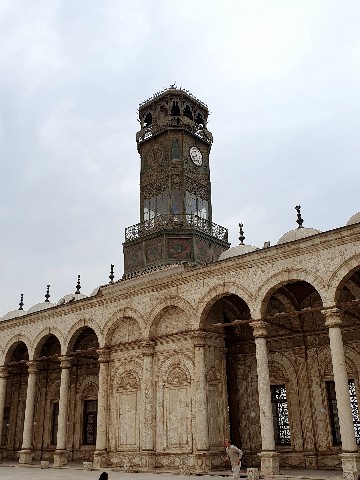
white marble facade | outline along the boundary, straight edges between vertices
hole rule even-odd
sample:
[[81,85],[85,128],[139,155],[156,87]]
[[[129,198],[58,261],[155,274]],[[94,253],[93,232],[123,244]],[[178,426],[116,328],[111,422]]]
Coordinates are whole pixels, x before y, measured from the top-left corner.
[[[360,222],[338,229],[227,258],[201,267],[174,265],[131,279],[100,287],[94,295],[44,309],[6,316],[0,323],[0,404],[1,457],[28,463],[35,460],[54,460],[56,467],[72,460],[91,460],[97,466],[121,466],[126,469],[184,468],[188,471],[204,471],[222,466],[223,442],[230,434],[244,452],[244,462],[248,467],[261,466],[263,473],[277,473],[279,466],[314,468],[343,468],[347,478],[356,478],[358,454],[347,380],[353,380],[358,398],[360,394],[360,337],[358,325],[360,314]],[[270,390],[272,384],[286,386],[291,442],[285,445],[276,444]],[[334,382],[342,444],[336,444],[332,430],[327,382]],[[237,325],[230,327],[214,325],[239,320]]]

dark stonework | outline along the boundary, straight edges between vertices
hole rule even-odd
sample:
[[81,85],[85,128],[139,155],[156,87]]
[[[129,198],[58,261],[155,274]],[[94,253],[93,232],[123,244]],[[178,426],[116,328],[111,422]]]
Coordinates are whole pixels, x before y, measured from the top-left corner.
[[206,105],[186,91],[172,87],[140,104],[139,117],[141,128],[136,137],[138,151],[141,158],[140,187],[140,222],[126,229],[124,245],[125,269],[124,276],[153,266],[186,261],[196,264],[202,264],[217,260],[221,252],[229,248],[227,229],[212,222],[211,188],[209,164],[209,158],[212,142],[212,135],[207,129],[208,109]]

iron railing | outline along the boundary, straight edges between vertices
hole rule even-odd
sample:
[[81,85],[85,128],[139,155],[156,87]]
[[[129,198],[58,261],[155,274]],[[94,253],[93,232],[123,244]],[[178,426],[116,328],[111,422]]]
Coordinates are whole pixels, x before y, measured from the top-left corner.
[[160,215],[156,216],[150,220],[144,221],[132,226],[125,228],[125,242],[138,239],[151,233],[163,230],[182,228],[189,228],[202,231],[212,236],[221,241],[228,242],[228,231],[227,229],[208,220],[192,214],[181,214],[177,215]]

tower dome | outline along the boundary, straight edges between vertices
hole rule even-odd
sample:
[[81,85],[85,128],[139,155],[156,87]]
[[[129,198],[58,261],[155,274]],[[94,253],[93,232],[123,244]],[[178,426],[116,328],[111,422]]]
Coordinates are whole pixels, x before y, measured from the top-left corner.
[[351,225],[358,223],[360,223],[360,212],[357,212],[357,213],[351,216],[347,223],[348,226]]
[[219,260],[222,260],[241,255],[252,252],[259,249],[257,247],[250,245],[245,245],[244,242],[245,238],[243,228],[243,224],[239,223],[240,234],[239,238],[240,242],[240,244],[236,246],[230,248],[221,253],[220,257],[219,255]]
[[38,303],[34,305],[29,309],[27,313],[32,313],[47,309],[55,305],[56,304],[51,303],[49,299],[50,297],[50,285],[47,285],[47,288],[45,296],[45,301],[43,302]]
[[281,236],[277,243],[278,245],[281,244],[290,242],[312,236],[322,232],[318,230],[313,228],[306,228],[302,226],[303,222],[300,211],[301,207],[300,204],[294,208],[297,212],[297,218],[296,222],[300,225],[295,229],[288,232]]

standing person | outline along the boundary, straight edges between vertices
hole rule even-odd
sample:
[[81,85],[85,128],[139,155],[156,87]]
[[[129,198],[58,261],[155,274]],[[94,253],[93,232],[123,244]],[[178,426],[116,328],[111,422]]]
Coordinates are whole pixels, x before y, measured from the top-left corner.
[[238,480],[240,476],[241,459],[243,454],[243,453],[240,449],[233,445],[231,445],[231,441],[229,439],[225,439],[225,440],[224,444],[227,455],[226,460],[227,458],[230,460],[232,468],[233,478],[234,480]]
[[102,472],[100,475],[99,480],[108,480],[108,473],[106,472]]

